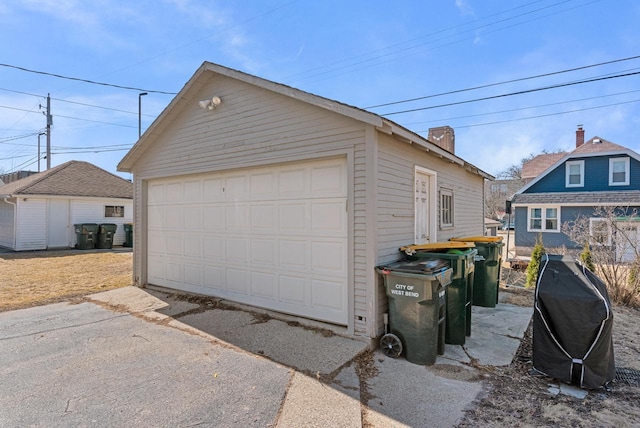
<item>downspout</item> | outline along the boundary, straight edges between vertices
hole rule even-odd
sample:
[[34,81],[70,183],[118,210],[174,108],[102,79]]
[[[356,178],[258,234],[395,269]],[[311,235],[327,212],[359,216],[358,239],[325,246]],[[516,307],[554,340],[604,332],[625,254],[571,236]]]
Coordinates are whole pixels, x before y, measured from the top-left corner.
[[3,201],[14,206],[14,218],[13,225],[14,223],[13,238],[13,244],[12,248],[15,252],[16,246],[16,237],[17,233],[16,228],[18,215],[17,217],[17,204],[12,202],[8,201],[9,196],[5,196]]

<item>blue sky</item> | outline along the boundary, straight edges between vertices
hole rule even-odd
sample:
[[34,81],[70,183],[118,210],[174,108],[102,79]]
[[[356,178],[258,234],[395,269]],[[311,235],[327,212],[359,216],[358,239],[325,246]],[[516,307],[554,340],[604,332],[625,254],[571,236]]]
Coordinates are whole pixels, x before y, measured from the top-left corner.
[[[426,137],[429,128],[448,124],[455,129],[457,155],[494,175],[530,154],[574,148],[577,124],[583,124],[587,138],[598,136],[640,152],[640,75],[614,76],[640,72],[640,58],[563,73],[375,108],[373,106],[508,81],[638,56],[640,51],[640,2],[632,0],[446,0],[430,1],[258,0],[252,1],[160,0],[114,1],[98,0],[6,0],[0,3],[0,144],[0,170],[37,169],[37,135],[47,124],[41,108],[50,92],[53,120],[51,166],[73,159],[89,161],[115,174],[117,164],[138,137],[138,95],[141,89],[177,93],[203,61],[209,61],[378,113]],[[174,96],[152,92],[142,98],[142,126],[143,132]],[[604,77],[609,79],[481,101],[472,100]],[[15,67],[135,88],[131,90],[80,82],[21,70]]]

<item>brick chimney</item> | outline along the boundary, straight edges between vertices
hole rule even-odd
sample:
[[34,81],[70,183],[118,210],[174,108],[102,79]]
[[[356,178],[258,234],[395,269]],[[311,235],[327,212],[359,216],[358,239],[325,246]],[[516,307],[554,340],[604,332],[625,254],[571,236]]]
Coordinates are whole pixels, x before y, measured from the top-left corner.
[[455,155],[455,134],[453,129],[449,126],[440,126],[442,127],[431,128],[429,129],[428,138],[429,141]]
[[584,144],[584,136],[585,132],[581,125],[578,125],[578,128],[576,132],[576,148],[577,148]]

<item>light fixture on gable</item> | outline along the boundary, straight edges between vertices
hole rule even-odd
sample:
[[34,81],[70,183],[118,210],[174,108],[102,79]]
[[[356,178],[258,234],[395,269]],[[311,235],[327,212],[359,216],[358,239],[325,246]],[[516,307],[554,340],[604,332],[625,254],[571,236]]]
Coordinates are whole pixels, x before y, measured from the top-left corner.
[[210,99],[208,99],[199,101],[199,105],[201,109],[208,110],[212,110],[214,109],[221,104],[222,101],[221,98],[217,96],[214,96]]

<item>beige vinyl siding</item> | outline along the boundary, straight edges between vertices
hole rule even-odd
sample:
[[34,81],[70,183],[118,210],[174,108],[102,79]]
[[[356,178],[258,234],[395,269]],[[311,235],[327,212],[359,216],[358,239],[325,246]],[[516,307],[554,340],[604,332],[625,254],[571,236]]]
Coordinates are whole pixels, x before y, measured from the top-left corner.
[[14,217],[15,209],[14,205],[4,201],[0,199],[0,246],[8,247],[9,248],[13,248],[14,242],[14,225],[15,219]]
[[38,199],[29,197],[27,198],[17,199],[18,209],[17,221],[16,246],[15,250],[17,251],[46,249],[47,224],[46,219],[47,202],[46,199]]
[[[436,193],[441,187],[453,191],[454,199],[454,228],[442,230],[437,229],[437,241],[445,241],[454,236],[482,235],[484,230],[483,215],[480,209],[483,205],[483,178],[447,161],[428,153],[424,150],[396,140],[386,134],[379,134],[379,149],[377,185],[378,190],[377,199],[377,264],[383,264],[402,259],[399,247],[414,243],[414,181],[415,167],[418,166],[435,172],[437,176]],[[379,276],[377,289],[378,309],[378,333],[383,333],[383,320],[382,315],[387,309],[385,289],[381,278]],[[439,199],[437,196],[437,206],[431,221],[439,222]]]
[[[349,229],[351,245],[349,287],[352,319],[349,324],[355,334],[364,336],[367,332],[366,322],[368,306],[365,274],[366,266],[362,250],[367,244],[364,232],[366,167],[365,162],[365,124],[321,108],[232,79],[216,74],[191,100],[187,100],[181,113],[172,120],[170,126],[164,128],[161,135],[154,136],[153,149],[141,156],[132,168],[137,181],[134,191],[137,209],[134,221],[135,268],[134,275],[142,284],[146,283],[144,264],[145,244],[141,240],[144,225],[145,180],[160,177],[181,176],[198,173],[222,171],[326,157],[346,157],[348,161],[350,212]],[[209,98],[214,95],[219,96],[223,103],[213,111],[203,110],[198,107],[198,100]]]

